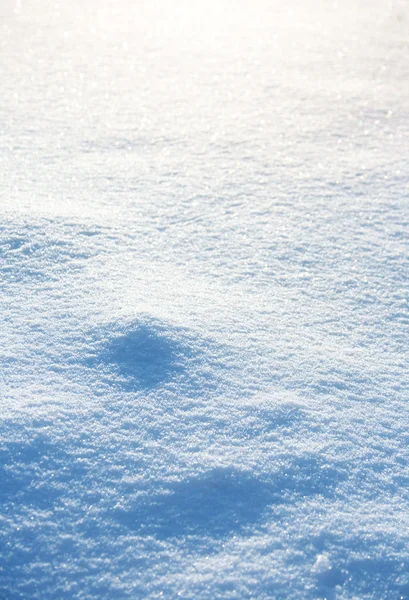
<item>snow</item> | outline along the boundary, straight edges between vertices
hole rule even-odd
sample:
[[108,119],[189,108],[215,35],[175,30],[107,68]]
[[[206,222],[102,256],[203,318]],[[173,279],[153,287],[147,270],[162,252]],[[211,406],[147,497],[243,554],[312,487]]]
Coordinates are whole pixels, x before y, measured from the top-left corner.
[[0,598],[5,600],[178,598],[380,600],[409,598],[409,374],[409,228],[407,2],[291,0],[285,3],[241,0],[155,2],[22,0],[4,0],[0,10],[0,254],[2,327],[0,333]]

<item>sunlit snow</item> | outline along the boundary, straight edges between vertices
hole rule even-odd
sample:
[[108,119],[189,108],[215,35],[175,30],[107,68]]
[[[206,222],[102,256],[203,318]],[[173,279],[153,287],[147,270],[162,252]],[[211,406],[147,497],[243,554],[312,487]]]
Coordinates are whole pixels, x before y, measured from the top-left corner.
[[170,1],[114,0],[1,0],[0,5],[0,392],[0,600],[120,599],[396,600],[409,598],[409,5],[407,0]]

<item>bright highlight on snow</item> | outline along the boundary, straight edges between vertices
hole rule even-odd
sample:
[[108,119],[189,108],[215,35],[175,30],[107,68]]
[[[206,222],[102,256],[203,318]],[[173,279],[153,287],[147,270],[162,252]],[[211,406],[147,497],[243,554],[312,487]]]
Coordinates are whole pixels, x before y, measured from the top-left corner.
[[409,349],[408,8],[406,0],[347,2],[198,2],[69,1],[6,0],[0,8],[0,305],[1,309],[0,384],[0,600],[205,599],[393,600],[409,598]]

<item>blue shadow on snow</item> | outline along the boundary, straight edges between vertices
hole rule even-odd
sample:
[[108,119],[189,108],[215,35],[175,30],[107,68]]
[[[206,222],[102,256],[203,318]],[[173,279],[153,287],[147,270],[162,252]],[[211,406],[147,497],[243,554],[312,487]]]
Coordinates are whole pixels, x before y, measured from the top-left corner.
[[184,346],[182,342],[171,335],[166,329],[154,324],[146,323],[141,323],[132,326],[127,331],[119,333],[116,337],[112,337],[105,345],[98,355],[98,362],[113,370],[127,381],[129,389],[150,389],[166,382],[175,376],[182,375],[185,370],[184,362],[189,353],[189,349]]
[[264,510],[272,500],[272,490],[270,486],[248,473],[233,469],[217,468],[198,477],[170,484],[167,491],[151,496],[136,503],[130,508],[118,509],[111,514],[116,521],[142,535],[153,535],[158,539],[174,538],[187,535],[208,536],[215,538],[223,538],[241,532],[247,526],[260,520]]

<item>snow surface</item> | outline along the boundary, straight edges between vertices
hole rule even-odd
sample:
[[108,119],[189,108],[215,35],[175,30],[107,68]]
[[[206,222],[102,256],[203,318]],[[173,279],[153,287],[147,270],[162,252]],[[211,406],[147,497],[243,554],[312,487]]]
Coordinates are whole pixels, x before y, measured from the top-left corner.
[[0,219],[1,285],[0,600],[119,599],[388,599],[409,598],[409,174],[409,3],[405,0],[288,0],[284,3],[259,0],[96,1],[2,0],[0,7]]

